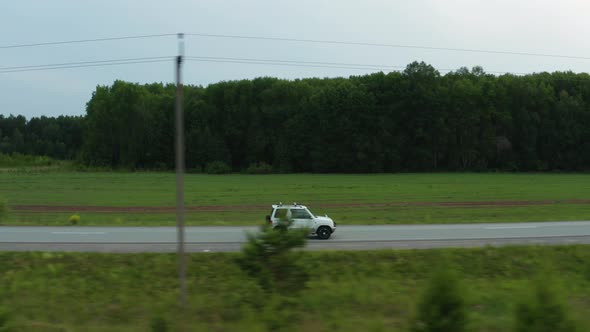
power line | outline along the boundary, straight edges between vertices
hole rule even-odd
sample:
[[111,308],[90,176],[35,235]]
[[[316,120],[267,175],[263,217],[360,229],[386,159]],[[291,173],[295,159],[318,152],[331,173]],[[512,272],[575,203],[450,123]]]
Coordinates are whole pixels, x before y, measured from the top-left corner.
[[[244,58],[216,57],[208,57],[188,56],[184,58],[188,61],[204,62],[223,63],[250,64],[298,67],[328,68],[362,70],[392,70],[405,68],[405,66],[363,64],[349,63],[327,62],[303,61],[268,59]],[[148,57],[104,60],[75,62],[36,65],[16,66],[0,68],[0,73],[28,72],[33,71],[63,69],[118,65],[144,63],[163,62],[173,60],[174,56],[161,56],[159,57]],[[453,71],[450,69],[437,69],[440,71]]]
[[[406,66],[365,64],[351,63],[327,62],[270,59],[248,58],[222,57],[188,56],[184,58],[188,61],[219,63],[249,64],[278,66],[320,68],[335,69],[370,70],[382,70],[382,71],[402,69]],[[0,74],[5,73],[23,72],[62,69],[91,67],[117,65],[162,62],[173,60],[174,56],[161,56],[157,57],[148,57],[117,59],[63,63],[36,65],[18,66],[0,68]],[[438,71],[449,72],[453,69],[437,68]],[[505,74],[509,72],[489,71],[487,73]],[[523,75],[526,73],[514,73]]]
[[[186,33],[185,36],[216,38],[242,39],[287,42],[314,43],[325,44],[362,46],[379,47],[402,48],[460,52],[481,53],[524,56],[546,57],[585,60],[590,60],[590,57],[573,55],[510,51],[463,48],[438,47],[419,45],[397,44],[346,41],[334,40],[308,39],[294,38],[272,37],[241,35],[213,34],[196,33]],[[128,36],[87,39],[71,40],[8,45],[0,46],[0,49],[7,49],[69,44],[110,41],[123,40],[153,38],[175,36],[178,34],[172,33],[166,33],[164,34],[155,34]]]
[[[203,56],[188,56],[184,57],[186,61],[202,62],[244,64],[295,67],[326,68],[331,69],[374,70],[386,71],[406,68],[406,66],[365,64],[332,62],[304,61],[271,59],[249,58],[221,57]],[[35,65],[18,66],[6,67],[0,68],[0,74],[9,73],[78,68],[147,63],[167,62],[175,59],[175,56],[160,56],[156,57],[144,57],[90,61]],[[501,74],[524,75],[530,75],[536,73],[525,73],[498,71],[483,71],[487,74]],[[553,77],[550,79],[560,81],[564,80],[571,81],[588,81],[588,79],[566,78],[557,78]],[[434,68],[440,72],[452,72],[457,69],[438,68]]]
[[143,60],[167,59],[173,59],[173,56],[160,56],[158,57],[149,57],[131,58],[119,59],[101,60],[93,61],[75,62],[71,62],[54,64],[34,65],[20,66],[8,67],[0,68],[0,70],[25,69],[30,68],[62,66],[72,65],[91,64],[99,63],[116,62],[136,61]]
[[[209,57],[205,57],[187,56],[185,60],[190,61],[202,62],[223,63],[246,64],[260,65],[283,66],[304,67],[327,68],[363,70],[386,70],[406,68],[405,66],[385,65],[357,64],[329,62],[317,62],[303,61],[283,60],[265,59],[243,58]],[[484,71],[485,74],[489,74],[506,75],[506,74],[523,76],[530,75],[541,74],[546,72],[533,73],[498,71]],[[578,78],[561,78],[551,77],[550,79],[557,81],[572,81],[589,82],[590,79]],[[434,68],[440,72],[453,72],[458,69],[438,68]]]
[[134,58],[123,59],[105,60],[95,61],[75,62],[55,64],[36,65],[26,66],[10,67],[0,68],[0,74],[5,73],[24,72],[48,70],[63,69],[76,68],[93,67],[117,65],[134,64],[164,62],[172,61],[175,57],[168,56],[166,57],[156,57]]
[[243,39],[258,40],[307,43],[332,44],[343,45],[364,46],[379,47],[402,48],[432,50],[462,52],[479,53],[500,54],[507,55],[528,56],[545,57],[590,60],[590,57],[582,56],[525,52],[520,52],[497,50],[487,50],[481,49],[459,48],[437,47],[417,45],[393,44],[343,41],[333,40],[300,39],[296,38],[269,37],[238,35],[210,34],[198,33],[186,33],[187,36],[218,38]]
[[373,68],[365,67],[339,66],[316,65],[306,64],[279,63],[270,62],[252,61],[225,60],[205,59],[196,59],[188,58],[187,61],[204,62],[224,63],[247,64],[251,64],[266,65],[277,66],[300,67],[330,68],[342,69],[346,69],[363,70],[372,69],[376,70],[380,68],[372,67]]
[[[216,57],[207,57],[187,56],[185,60],[189,61],[223,63],[248,64],[270,65],[279,66],[308,67],[345,69],[364,70],[393,70],[406,68],[406,66],[392,65],[383,65],[361,64],[348,63],[328,62],[296,61],[290,60],[261,59],[249,58],[238,58]],[[508,72],[500,71],[485,71],[485,73],[504,74],[526,75],[527,73]],[[436,70],[444,72],[451,72],[457,69],[439,68],[435,68]]]
[[369,69],[398,69],[405,68],[405,66],[379,65],[367,64],[346,63],[330,62],[301,61],[289,60],[264,59],[250,58],[219,57],[189,56],[185,58],[189,60],[208,62],[217,62],[240,63],[257,64],[296,65],[300,67],[311,67],[334,68]]
[[[268,59],[246,58],[218,57],[206,57],[188,56],[185,58],[199,61],[224,62],[232,63],[261,64],[272,64],[283,65],[296,64],[299,66],[306,67],[310,65],[309,67],[336,68],[359,69],[404,69],[408,66],[392,65],[382,65],[366,64],[350,63],[328,62],[302,61]],[[518,72],[490,71],[486,71],[486,73],[505,74],[510,73],[520,75],[525,75],[528,73]],[[440,68],[434,68],[439,71],[449,72],[454,71],[454,69]]]
[[170,60],[148,60],[146,61],[123,62],[119,63],[108,63],[102,64],[86,65],[68,66],[58,67],[42,68],[32,69],[28,69],[8,71],[0,71],[0,74],[8,73],[21,72],[26,72],[39,71],[59,69],[82,68],[86,67],[90,67],[109,66],[114,65],[137,64],[147,63],[162,62],[166,62]]
[[168,33],[166,34],[162,34],[140,35],[133,36],[111,37],[105,38],[85,39],[75,40],[61,41],[45,42],[25,44],[20,44],[8,45],[0,46],[0,49],[25,48],[28,47],[33,47],[55,45],[71,44],[80,43],[98,42],[109,41],[122,40],[135,39],[154,38],[161,37],[174,36],[177,34]]

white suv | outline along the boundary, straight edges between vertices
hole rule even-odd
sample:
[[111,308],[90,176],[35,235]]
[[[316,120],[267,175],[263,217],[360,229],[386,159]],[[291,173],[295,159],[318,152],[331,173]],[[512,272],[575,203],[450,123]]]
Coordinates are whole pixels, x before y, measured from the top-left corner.
[[324,216],[316,216],[309,211],[307,207],[296,203],[289,205],[284,205],[281,203],[277,205],[272,205],[272,209],[271,214],[266,216],[266,221],[274,227],[283,222],[291,221],[290,228],[309,228],[312,235],[316,235],[320,239],[328,239],[336,229],[336,223],[326,215]]

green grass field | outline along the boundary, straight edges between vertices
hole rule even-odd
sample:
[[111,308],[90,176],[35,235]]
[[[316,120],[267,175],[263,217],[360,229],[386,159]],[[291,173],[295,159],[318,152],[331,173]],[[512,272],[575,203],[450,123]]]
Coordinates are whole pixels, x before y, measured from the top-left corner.
[[[575,204],[567,200],[590,200],[590,175],[582,174],[390,174],[368,175],[212,175],[188,174],[185,178],[186,206],[221,206],[223,211],[187,211],[187,225],[252,225],[261,222],[273,203],[295,201],[307,205],[318,214],[326,213],[342,224],[399,224],[570,220],[590,219],[590,203]],[[118,207],[172,207],[175,203],[175,178],[173,173],[86,173],[64,172],[0,172],[0,201],[5,201],[9,207],[25,205],[69,206],[59,211],[12,210],[1,224],[26,225],[65,225],[70,214],[80,213],[82,225],[173,225],[175,221],[174,209],[164,213],[120,211],[114,212],[86,211],[81,206]],[[504,206],[439,206],[435,205],[415,206],[418,202],[483,202],[488,201],[555,201],[547,204]]]
[[[178,321],[190,327],[189,331],[265,331],[261,318],[266,315],[260,306],[267,299],[256,284],[241,271],[233,261],[237,254],[194,254],[189,256],[188,273],[188,309],[183,313],[177,309],[177,260],[174,254],[137,254],[33,253],[0,253],[0,303],[9,311],[13,331],[148,331],[151,319],[160,315],[171,324],[169,331],[181,331]],[[292,321],[297,331],[406,331],[425,283],[441,259],[458,271],[469,310],[470,331],[510,331],[513,323],[515,306],[529,290],[530,282],[549,266],[554,286],[560,291],[571,315],[580,325],[580,331],[590,331],[590,246],[558,246],[554,247],[529,247],[353,252],[305,252],[304,262],[312,275],[308,287],[287,310],[297,314],[300,319]]]

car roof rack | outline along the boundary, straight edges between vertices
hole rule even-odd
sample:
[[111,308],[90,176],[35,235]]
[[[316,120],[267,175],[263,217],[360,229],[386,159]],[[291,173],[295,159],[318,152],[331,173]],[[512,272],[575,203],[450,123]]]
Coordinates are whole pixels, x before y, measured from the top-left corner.
[[[292,202],[294,203],[292,205],[286,204],[286,206],[303,207],[305,206],[296,202]],[[279,207],[285,205],[281,202],[280,202],[276,205],[275,206]]]

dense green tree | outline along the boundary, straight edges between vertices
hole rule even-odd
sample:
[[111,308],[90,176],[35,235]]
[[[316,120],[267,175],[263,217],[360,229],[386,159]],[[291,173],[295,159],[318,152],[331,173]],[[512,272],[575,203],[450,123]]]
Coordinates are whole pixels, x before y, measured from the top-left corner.
[[[265,77],[247,80],[221,82],[207,86],[184,86],[186,154],[187,168],[198,170],[215,161],[229,165],[233,171],[241,171],[258,164],[271,165],[276,171],[301,172],[477,171],[496,170],[545,171],[590,171],[590,75],[567,72],[542,73],[520,76],[508,74],[497,76],[485,73],[481,67],[463,68],[442,75],[433,67],[423,62],[412,62],[404,71],[337,78],[316,78],[287,80]],[[0,153],[18,153],[49,156],[59,159],[77,159],[88,165],[135,169],[170,169],[174,167],[174,119],[175,85],[158,83],[143,85],[116,81],[110,86],[98,86],[87,104],[85,117],[36,117],[27,121],[23,116],[0,116]]]

